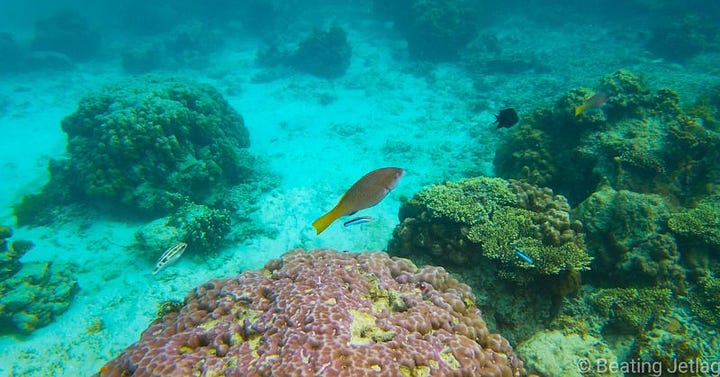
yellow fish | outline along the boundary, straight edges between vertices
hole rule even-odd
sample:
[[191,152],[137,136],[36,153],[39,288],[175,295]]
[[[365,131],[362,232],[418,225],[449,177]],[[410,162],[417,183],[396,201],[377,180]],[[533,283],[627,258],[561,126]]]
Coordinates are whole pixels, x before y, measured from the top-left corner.
[[607,98],[606,94],[602,93],[603,92],[598,92],[593,95],[586,100],[579,106],[575,107],[575,116],[579,116],[586,110],[594,109],[599,108],[606,102]]
[[400,168],[388,167],[375,170],[365,175],[352,185],[337,203],[333,209],[313,222],[312,225],[318,234],[325,230],[331,223],[342,216],[355,213],[360,210],[371,207],[379,203],[391,190],[395,188],[404,174],[404,170]]

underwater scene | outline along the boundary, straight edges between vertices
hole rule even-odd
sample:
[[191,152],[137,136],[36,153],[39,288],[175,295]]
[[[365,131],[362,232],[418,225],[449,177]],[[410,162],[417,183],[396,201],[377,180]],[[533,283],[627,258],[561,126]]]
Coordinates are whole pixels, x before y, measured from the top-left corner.
[[720,376],[720,2],[709,0],[664,1],[660,0],[389,0],[125,0],[1,0],[0,11],[0,376],[388,376],[411,377],[450,376],[552,377],[599,376]]

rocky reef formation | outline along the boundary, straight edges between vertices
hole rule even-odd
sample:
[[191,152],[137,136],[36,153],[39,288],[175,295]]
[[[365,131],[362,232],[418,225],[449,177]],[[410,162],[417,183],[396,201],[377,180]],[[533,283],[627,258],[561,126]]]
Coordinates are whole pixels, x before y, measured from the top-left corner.
[[[720,256],[715,252],[720,244],[719,186],[720,130],[717,118],[720,108],[716,87],[693,104],[682,106],[678,94],[669,88],[651,92],[641,75],[621,70],[601,79],[596,91],[581,88],[569,91],[550,108],[537,109],[508,133],[506,142],[500,146],[495,159],[496,172],[504,178],[523,178],[533,183],[546,185],[568,197],[573,208],[571,214],[582,223],[588,252],[593,258],[589,270],[582,272],[582,287],[577,293],[563,298],[540,330],[557,330],[565,336],[593,337],[609,347],[620,360],[651,360],[667,371],[677,362],[695,362],[698,358],[712,360],[720,357],[717,346],[720,336],[714,329],[718,322]],[[536,360],[538,340],[533,337],[520,339],[521,356],[527,357],[529,370],[546,373],[548,366]],[[604,93],[607,101],[577,114],[574,110],[596,93]]]
[[441,268],[433,267],[418,268],[408,260],[388,257],[386,253],[370,252],[355,254],[323,250],[312,251],[296,250],[268,263],[261,271],[247,271],[234,278],[209,281],[191,292],[177,311],[168,311],[147,329],[138,342],[101,368],[99,376],[173,376],[199,373],[232,376],[261,375],[296,376],[429,376],[462,375],[485,376],[525,376],[522,363],[502,336],[490,333],[477,308],[469,287],[454,279]]
[[0,334],[27,334],[52,322],[54,318],[66,311],[78,289],[77,282],[73,275],[77,267],[72,264],[45,262],[20,263],[20,258],[34,246],[30,241],[7,241],[12,235],[12,230],[5,226],[0,226]]

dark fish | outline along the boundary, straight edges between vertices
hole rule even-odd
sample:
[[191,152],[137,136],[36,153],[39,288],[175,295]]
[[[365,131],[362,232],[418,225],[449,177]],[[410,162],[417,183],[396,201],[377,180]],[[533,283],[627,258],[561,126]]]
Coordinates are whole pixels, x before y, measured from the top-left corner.
[[495,116],[497,120],[492,124],[496,124],[498,128],[508,128],[514,126],[519,120],[517,113],[513,108],[508,108],[506,109],[500,110],[499,114]]
[[372,217],[368,216],[359,216],[361,217],[354,218],[348,221],[344,222],[343,226],[348,227],[354,225],[356,225],[370,222],[375,220]]
[[515,250],[516,255],[521,259],[529,264],[533,265],[534,264],[534,260],[522,251],[521,249],[517,248]]

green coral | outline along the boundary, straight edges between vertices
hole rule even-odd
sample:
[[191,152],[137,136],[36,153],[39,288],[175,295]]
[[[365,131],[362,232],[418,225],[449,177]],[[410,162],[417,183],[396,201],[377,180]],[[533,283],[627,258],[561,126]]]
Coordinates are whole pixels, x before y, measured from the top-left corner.
[[137,243],[136,248],[149,258],[155,261],[162,251],[180,242],[188,243],[188,251],[199,253],[213,253],[223,246],[231,229],[229,211],[222,209],[216,209],[203,205],[189,204],[182,207],[173,214],[151,222],[136,232],[135,237]]
[[[582,234],[578,232],[580,224],[571,222],[568,205],[564,198],[552,195],[552,191],[517,181],[508,181],[498,178],[479,177],[434,185],[421,191],[400,208],[401,223],[396,229],[388,249],[402,255],[415,254],[422,249],[435,258],[445,258],[441,262],[460,264],[475,261],[481,256],[497,263],[498,276],[512,281],[525,282],[541,275],[557,275],[563,272],[586,270],[591,260],[585,248]],[[520,249],[535,260],[534,264],[527,263],[516,254],[515,249]]]
[[458,182],[446,182],[440,185],[434,185],[418,193],[412,200],[426,207],[431,218],[445,220],[472,225],[488,221],[491,213],[502,206],[512,204],[514,195],[510,189],[508,182],[503,180],[485,177],[478,177]]
[[510,130],[505,143],[498,148],[494,161],[497,175],[509,178],[526,178],[532,182],[550,187],[568,197],[571,203],[580,203],[603,182],[608,182],[615,188],[663,195],[669,202],[691,203],[708,194],[712,186],[720,183],[720,166],[716,163],[720,158],[720,133],[712,124],[712,105],[708,103],[699,116],[693,115],[699,110],[683,110],[678,92],[667,88],[660,89],[653,93],[641,76],[625,70],[620,70],[601,79],[597,89],[608,97],[605,103],[600,109],[575,117],[573,110],[593,92],[583,88],[571,90],[559,98],[552,108],[537,108],[522,126]]
[[135,211],[146,214],[167,213],[189,202],[204,203],[227,188],[250,179],[253,171],[254,160],[247,150],[249,137],[242,118],[213,87],[203,84],[147,77],[106,87],[81,99],[75,112],[62,120],[62,130],[68,134],[68,160],[50,162],[51,180],[40,195],[26,198],[16,209],[19,219],[27,220],[48,202],[54,205],[75,202],[102,201],[123,205]]
[[705,276],[700,279],[695,287],[690,292],[688,296],[690,309],[702,320],[712,326],[716,326],[720,325],[720,279],[709,276]]
[[634,334],[643,332],[659,314],[668,309],[672,295],[670,289],[658,288],[608,288],[598,290],[589,296],[589,300],[595,309],[603,317],[608,319],[606,326],[610,326],[616,333],[629,333]]
[[720,248],[720,198],[714,196],[702,200],[693,208],[683,210],[672,214],[668,220],[668,225],[671,231],[683,239],[695,244],[703,244],[713,248]]

